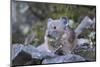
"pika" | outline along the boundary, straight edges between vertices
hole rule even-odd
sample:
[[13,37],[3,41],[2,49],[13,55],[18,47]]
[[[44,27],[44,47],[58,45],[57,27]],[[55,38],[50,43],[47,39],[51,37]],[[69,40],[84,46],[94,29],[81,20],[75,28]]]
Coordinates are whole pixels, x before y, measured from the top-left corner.
[[50,18],[48,20],[46,32],[44,38],[45,40],[44,44],[43,44],[39,47],[38,48],[42,47],[45,51],[46,48],[46,51],[50,52],[54,52],[55,53],[60,50],[64,53],[62,54],[67,54],[72,52],[72,51],[75,47],[77,42],[76,38],[75,33],[69,26],[68,24],[69,22],[67,17],[61,17],[58,19],[54,20]]

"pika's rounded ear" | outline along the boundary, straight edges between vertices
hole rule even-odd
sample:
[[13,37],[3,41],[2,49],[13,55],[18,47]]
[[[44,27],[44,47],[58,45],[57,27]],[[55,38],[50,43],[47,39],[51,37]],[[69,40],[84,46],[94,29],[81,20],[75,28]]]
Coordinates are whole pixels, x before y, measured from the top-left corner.
[[68,24],[68,18],[66,17],[60,17],[61,23],[62,21],[65,25]]
[[52,18],[48,18],[48,22],[52,21]]
[[51,18],[49,18],[47,23],[47,27],[49,27],[52,22],[53,19]]

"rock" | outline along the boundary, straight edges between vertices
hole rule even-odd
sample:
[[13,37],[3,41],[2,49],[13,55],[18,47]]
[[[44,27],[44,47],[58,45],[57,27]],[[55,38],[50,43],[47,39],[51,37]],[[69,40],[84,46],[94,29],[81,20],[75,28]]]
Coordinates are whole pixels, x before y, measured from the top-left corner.
[[19,44],[14,44],[12,45],[11,54],[12,66],[23,65],[24,65],[28,64],[26,65],[31,64],[40,64],[42,58],[41,54],[38,50],[34,49],[36,48],[31,45],[23,46],[25,45]]
[[41,45],[36,48],[40,53],[41,53],[42,57],[52,57],[57,56],[55,54],[45,47],[45,45]]
[[41,53],[34,47],[31,45],[26,45],[28,46],[24,46],[22,50],[25,52],[30,54],[32,58],[33,58],[36,59],[34,58],[41,59],[42,59]]
[[89,39],[84,38],[80,38],[78,39],[77,39],[79,47],[80,46],[81,46],[85,43],[90,44]]
[[73,54],[69,54],[67,55],[62,56],[58,56],[51,58],[47,58],[43,60],[42,64],[49,64],[54,63],[58,63],[71,62],[75,62],[84,61],[86,60],[82,57],[78,55]]
[[90,45],[90,41],[88,39],[84,38],[79,38],[78,40],[77,38],[77,43],[78,41],[76,48],[74,49],[88,49],[89,45]]
[[15,65],[19,65],[32,64],[41,64],[42,59],[46,58],[46,57],[50,58],[56,56],[54,53],[52,53],[44,51],[40,51],[36,49],[36,48],[31,45],[27,45],[17,44],[13,44],[11,48],[12,48],[11,51],[11,55],[12,65],[14,66]]
[[23,46],[25,45],[19,44],[14,44],[13,46],[12,44],[11,55],[12,61],[20,52],[24,51],[23,52],[30,54],[32,58],[41,58],[41,53],[36,49],[34,49],[36,48],[31,45]]
[[86,28],[93,24],[93,20],[89,17],[87,16],[86,15],[78,26],[74,31],[75,31],[77,37],[85,28]]
[[23,47],[23,45],[21,44],[15,44],[11,46],[11,60],[13,60],[21,51]]
[[29,65],[27,64],[31,65],[35,64],[33,65],[40,64],[44,64],[57,63],[70,62],[85,61],[85,59],[83,57],[73,54],[62,55],[60,56],[50,52],[40,50],[36,50],[38,49],[31,45],[25,45],[27,46],[20,44],[13,44],[12,47],[11,54],[12,66],[19,65]]
[[12,66],[14,66],[23,65],[32,60],[31,55],[23,51],[19,52],[17,56],[12,60]]

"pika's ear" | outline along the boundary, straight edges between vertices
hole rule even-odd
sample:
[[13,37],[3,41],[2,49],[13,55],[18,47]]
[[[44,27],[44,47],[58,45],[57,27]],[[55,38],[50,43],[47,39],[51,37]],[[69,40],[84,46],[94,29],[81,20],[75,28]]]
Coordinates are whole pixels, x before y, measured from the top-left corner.
[[48,21],[49,22],[53,20],[52,18],[49,18]]
[[69,22],[67,17],[60,17],[61,22],[62,22],[66,25],[68,25],[68,21]]
[[52,22],[53,19],[51,18],[49,18],[47,23],[47,27],[49,27]]

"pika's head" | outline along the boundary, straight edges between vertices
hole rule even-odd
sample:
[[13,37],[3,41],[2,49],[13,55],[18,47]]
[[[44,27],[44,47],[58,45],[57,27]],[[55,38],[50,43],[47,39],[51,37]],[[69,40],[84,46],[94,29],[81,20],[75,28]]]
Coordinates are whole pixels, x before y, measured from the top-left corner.
[[47,28],[47,37],[50,38],[57,40],[60,38],[60,37],[64,32],[66,28],[67,25],[68,27],[68,18],[64,17],[60,17],[59,19],[54,20],[50,18],[48,19]]

